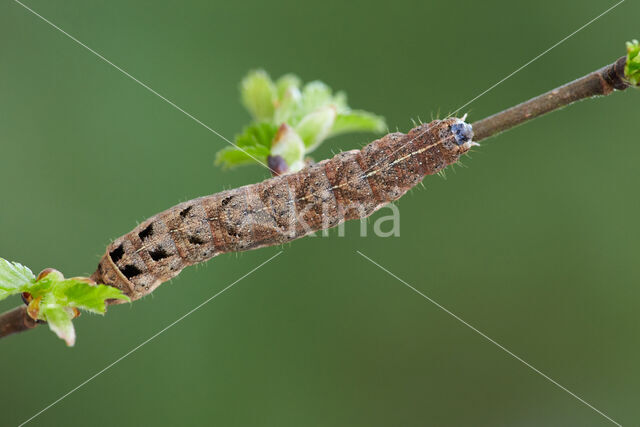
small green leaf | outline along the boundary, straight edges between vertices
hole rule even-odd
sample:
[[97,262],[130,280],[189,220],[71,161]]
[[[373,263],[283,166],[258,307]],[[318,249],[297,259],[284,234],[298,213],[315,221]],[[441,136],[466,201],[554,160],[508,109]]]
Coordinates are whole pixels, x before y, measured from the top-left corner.
[[243,148],[246,147],[261,146],[266,148],[270,148],[273,138],[277,132],[278,126],[268,122],[264,122],[251,125],[245,128],[242,134],[238,135],[236,138],[236,145]]
[[245,151],[242,151],[233,147],[225,147],[216,154],[215,164],[221,166],[226,169],[244,165],[253,164],[257,163],[257,159],[264,164],[269,154],[268,149],[260,147],[249,147],[242,149]]
[[285,123],[283,123],[274,139],[271,151],[271,155],[280,155],[286,162],[288,167],[287,172],[290,173],[296,172],[304,167],[304,162],[305,146],[302,140],[295,130]]
[[355,110],[338,114],[337,116],[330,134],[332,136],[350,132],[369,132],[380,133],[385,131],[387,127],[384,118],[362,110]]
[[47,321],[49,327],[57,336],[65,341],[68,346],[73,346],[75,343],[76,336],[74,327],[72,321],[73,314],[63,307],[51,301],[46,301],[51,298],[45,298],[41,306],[41,312],[43,319]]
[[45,269],[36,278],[30,269],[18,263],[8,261],[0,258],[0,300],[9,295],[23,292],[28,293],[29,302],[27,311],[30,317],[40,320],[45,320],[49,325],[50,329],[66,342],[68,346],[73,346],[75,341],[75,332],[72,321],[78,308],[96,313],[106,313],[106,300],[115,299],[130,301],[129,297],[125,295],[117,288],[105,285],[96,285],[90,278],[75,278],[65,279],[62,273],[54,269]]
[[0,300],[5,299],[7,296],[24,292],[26,288],[32,285],[35,281],[35,277],[30,269],[16,262],[10,262],[0,257]]
[[295,130],[303,141],[306,148],[307,153],[312,151],[320,145],[324,141],[331,131],[336,117],[336,108],[332,105],[327,105],[307,115],[296,125]]
[[640,44],[637,39],[626,43],[627,51],[627,58],[624,72],[627,79],[631,84],[636,86],[640,85]]
[[274,113],[274,123],[286,123],[290,124],[300,115],[302,98],[301,93],[297,87],[290,86],[279,100],[278,106]]
[[276,82],[276,87],[278,100],[282,100],[286,92],[291,89],[295,89],[299,90],[301,83],[301,81],[299,77],[293,74],[285,74],[279,78]]
[[336,108],[338,113],[339,114],[348,112],[350,109],[347,103],[347,96],[345,92],[341,91],[338,91],[334,96],[332,101]]
[[256,70],[250,72],[243,80],[241,84],[241,95],[243,103],[254,118],[259,121],[267,121],[273,119],[274,106],[277,96],[276,86],[266,72],[262,70]]
[[302,90],[301,113],[304,116],[323,107],[330,105],[333,101],[332,91],[326,84],[320,81],[313,81],[306,84]]
[[[246,128],[236,138],[236,147],[225,147],[216,154],[215,164],[227,168],[256,163],[268,164],[276,159],[290,167],[289,172],[303,165],[295,143],[290,142],[273,151],[272,142],[278,128],[284,124],[292,128],[294,133],[302,139],[306,153],[313,151],[329,136],[350,132],[380,132],[386,128],[383,118],[364,111],[352,111],[347,103],[347,95],[343,92],[333,92],[331,88],[321,81],[312,81],[304,85],[298,76],[291,74],[285,74],[274,83],[265,71],[257,70],[249,73],[242,81],[241,88],[243,102],[256,120]],[[282,149],[284,155],[276,153]]]
[[42,278],[36,281],[33,285],[28,287],[26,291],[30,293],[34,296],[40,296],[44,295],[52,289],[58,281],[50,277],[50,275]]
[[256,163],[256,159],[266,164],[266,159],[270,152],[271,144],[274,137],[277,131],[277,126],[270,123],[264,122],[250,125],[244,129],[243,133],[236,136],[235,143],[237,147],[226,147],[219,151],[216,156],[215,164],[228,168],[248,164]]
[[92,285],[84,281],[75,279],[66,279],[56,285],[53,289],[53,294],[56,298],[57,303],[66,307],[74,307],[100,314],[104,314],[106,310],[105,301],[109,299],[117,299],[127,301],[131,300],[118,289],[114,287],[105,285]]

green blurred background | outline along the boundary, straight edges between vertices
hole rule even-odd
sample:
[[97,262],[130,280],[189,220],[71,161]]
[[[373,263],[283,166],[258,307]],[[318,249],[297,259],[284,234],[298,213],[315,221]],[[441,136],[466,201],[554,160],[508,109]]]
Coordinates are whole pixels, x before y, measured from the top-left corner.
[[[307,238],[283,247],[285,253],[33,420],[31,425],[412,426],[469,426],[608,425],[604,418],[355,253],[360,250],[623,425],[639,425],[640,336],[638,239],[640,232],[638,112],[640,93],[634,90],[584,102],[491,139],[443,179],[435,176],[400,200],[401,238],[359,237],[359,223],[348,224],[345,237]],[[26,4],[230,139],[250,120],[239,101],[238,82],[250,68],[263,67],[275,77],[290,71],[347,91],[351,105],[385,115],[391,129],[409,130],[412,118],[426,120],[460,106],[615,3],[608,1],[370,1],[266,2],[29,0]],[[107,244],[147,217],[181,201],[262,180],[267,176],[259,165],[225,172],[213,166],[214,153],[226,143],[15,3],[7,0],[0,2],[0,177],[2,184],[0,219],[0,256],[26,264],[36,271],[52,265],[70,276],[92,273]],[[191,268],[144,300],[110,309],[106,317],[85,315],[76,321],[77,345],[70,350],[45,327],[0,341],[0,424],[16,426],[280,250],[270,249],[220,256],[200,268]],[[639,3],[627,1],[469,106],[471,122],[603,66],[622,55],[625,41],[638,36]],[[318,159],[366,144],[372,135],[351,135],[329,140],[314,155]],[[19,303],[15,297],[0,303],[2,312]]]

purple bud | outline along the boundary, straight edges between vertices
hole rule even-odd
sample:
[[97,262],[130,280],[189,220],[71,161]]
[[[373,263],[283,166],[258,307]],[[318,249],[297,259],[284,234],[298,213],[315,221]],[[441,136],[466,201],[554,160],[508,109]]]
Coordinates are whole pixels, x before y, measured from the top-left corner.
[[268,166],[274,176],[282,175],[288,171],[288,166],[285,160],[282,156],[278,155],[268,155],[267,160]]

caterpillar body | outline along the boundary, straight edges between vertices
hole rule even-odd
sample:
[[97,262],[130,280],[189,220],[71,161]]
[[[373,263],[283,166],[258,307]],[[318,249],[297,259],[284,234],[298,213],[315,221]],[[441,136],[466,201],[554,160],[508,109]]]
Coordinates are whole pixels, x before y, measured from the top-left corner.
[[247,250],[286,243],[316,231],[336,226],[344,221],[368,216],[383,206],[398,199],[427,175],[434,174],[456,161],[474,145],[472,127],[459,118],[449,118],[414,127],[408,134],[390,133],[358,150],[343,152],[330,159],[308,166],[296,173],[274,177],[258,183],[194,199],[177,205],[146,220],[129,233],[116,239],[108,247],[92,277],[97,282],[117,287],[133,300],[149,294],[159,285],[177,275],[185,267],[202,262],[222,253]]

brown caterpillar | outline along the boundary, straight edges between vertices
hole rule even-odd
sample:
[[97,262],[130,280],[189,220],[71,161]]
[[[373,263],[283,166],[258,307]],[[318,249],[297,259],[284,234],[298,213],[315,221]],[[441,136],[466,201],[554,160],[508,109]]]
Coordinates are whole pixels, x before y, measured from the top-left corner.
[[471,126],[458,118],[447,118],[418,126],[407,133],[390,133],[359,150],[343,152],[332,158],[307,167],[296,173],[271,178],[262,182],[194,199],[175,206],[146,220],[130,232],[111,243],[92,277],[97,282],[117,287],[134,300],[150,293],[159,285],[177,275],[185,267],[202,262],[222,253],[246,250],[285,243],[319,230],[336,226],[344,221],[368,216],[383,206],[398,199],[427,175],[434,174],[454,163],[475,144],[472,140],[473,132]]

